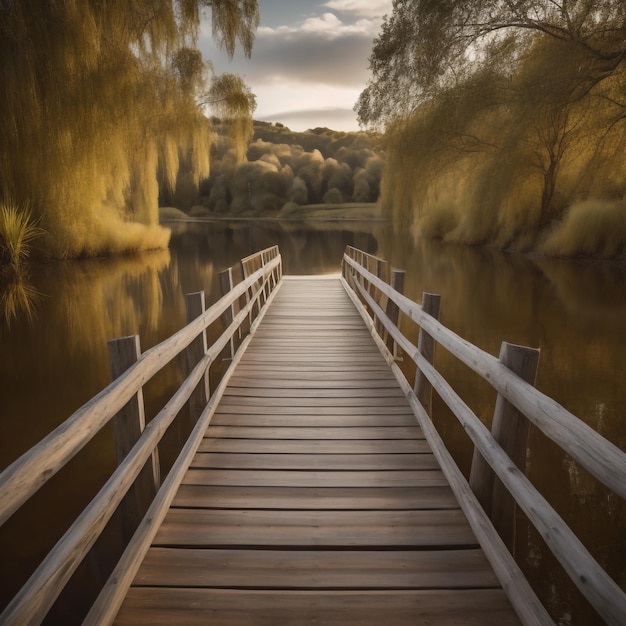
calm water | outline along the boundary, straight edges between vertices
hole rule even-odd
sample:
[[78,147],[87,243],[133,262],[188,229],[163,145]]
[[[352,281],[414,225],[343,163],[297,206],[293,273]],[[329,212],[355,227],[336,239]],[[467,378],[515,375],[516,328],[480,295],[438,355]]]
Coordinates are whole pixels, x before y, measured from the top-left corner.
[[[285,274],[335,273],[347,243],[379,255],[407,271],[405,293],[419,302],[423,290],[442,294],[441,320],[458,333],[496,356],[502,340],[541,348],[537,386],[620,447],[626,450],[626,270],[612,265],[527,259],[487,250],[461,248],[430,242],[415,242],[383,223],[305,226],[239,222],[174,225],[171,250],[134,257],[46,265],[35,269],[32,286],[39,292],[30,321],[25,314],[0,327],[0,469],[5,467],[110,382],[106,342],[110,338],[139,333],[144,351],[185,324],[184,293],[205,290],[209,304],[219,298],[218,272],[248,254],[277,242],[283,256]],[[112,434],[107,427],[78,457],[0,530],[0,605],[4,606],[21,585],[41,556],[67,528],[69,518],[79,512],[114,468]],[[626,588],[626,510],[622,500],[608,493],[534,429],[528,455],[528,475],[620,585]],[[516,557],[555,618],[563,624],[591,624],[600,623],[543,548],[541,540],[520,517],[516,537]],[[115,522],[91,558],[87,559],[74,584],[49,619],[50,623],[71,623],[79,619],[101,579],[100,565],[111,566],[118,543]],[[494,394],[440,350],[437,363],[481,418],[488,424],[495,401]],[[442,406],[434,402],[434,420],[464,471],[468,472],[472,451],[464,432]],[[152,416],[164,403],[183,375],[173,366],[146,389],[147,414]],[[169,432],[163,462],[168,463],[167,452],[182,435]],[[409,364],[404,364],[408,376],[414,375]]]

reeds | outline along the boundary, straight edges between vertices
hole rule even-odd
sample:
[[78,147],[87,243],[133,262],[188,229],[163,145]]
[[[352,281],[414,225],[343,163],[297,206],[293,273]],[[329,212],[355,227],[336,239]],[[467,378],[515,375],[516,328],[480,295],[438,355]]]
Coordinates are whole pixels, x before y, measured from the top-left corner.
[[44,233],[43,231],[32,218],[29,206],[21,207],[10,200],[0,203],[0,265],[6,267],[5,272],[13,276],[20,277],[24,272],[25,264],[30,256],[33,241]]

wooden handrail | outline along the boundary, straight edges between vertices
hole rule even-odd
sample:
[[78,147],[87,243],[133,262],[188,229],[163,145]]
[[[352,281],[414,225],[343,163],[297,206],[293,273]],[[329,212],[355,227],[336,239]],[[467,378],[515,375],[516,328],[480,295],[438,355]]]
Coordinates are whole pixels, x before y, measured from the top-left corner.
[[[626,479],[626,454],[583,423],[565,409],[514,374],[495,358],[464,340],[422,311],[420,306],[398,293],[346,254],[344,258],[344,276],[355,279],[347,287],[354,290],[372,311],[372,315],[417,366],[459,420],[481,454],[537,529],[572,580],[608,624],[626,624],[626,595],[599,565],[567,525],[505,453],[489,431],[440,374],[389,318],[365,285],[355,278],[360,277],[365,284],[372,284],[394,302],[402,311],[449,351],[480,375],[555,441],[563,448],[594,474],[604,484],[623,497]],[[422,424],[425,415],[423,410],[418,418]],[[411,389],[407,395],[415,396]],[[362,312],[367,315],[365,308],[361,306]],[[569,420],[565,429],[564,419]],[[376,327],[372,320],[371,329]]]
[[[187,469],[198,448],[231,376],[252,336],[248,335],[235,355],[231,364],[208,403],[159,491],[132,539],[89,612],[82,626],[105,626],[112,623],[143,560],[160,525],[163,520]],[[266,306],[252,325],[252,334],[267,310]],[[268,300],[268,305],[277,292],[275,289]],[[244,317],[247,311],[241,310]]]
[[139,360],[119,378],[115,380],[80,408],[41,441],[6,468],[0,475],[0,501],[2,505],[0,512],[0,526],[4,523],[15,511],[52,477],[127,403],[137,390],[191,343],[203,329],[218,319],[224,311],[264,274],[280,265],[280,258],[274,258],[267,266],[256,271],[213,305],[202,315],[167,339],[143,353]]
[[[279,284],[275,277],[281,275],[282,261],[277,249],[271,259],[202,314],[170,338],[144,353],[132,366],[37,445],[6,469],[0,476],[1,520],[5,520],[76,453],[153,375],[184,349],[255,282],[274,290]],[[162,410],[151,420],[133,447],[96,496],[58,542],[0,616],[0,623],[37,623],[43,619],[71,576],[100,534],[166,431],[190,397],[210,366],[224,348],[260,298],[261,288],[206,352]]]
[[381,292],[394,301],[403,313],[431,335],[435,341],[479,375],[521,411],[528,419],[601,482],[621,497],[626,499],[626,454],[562,406],[515,375],[495,357],[462,338],[430,316],[424,313],[419,305],[393,289],[374,275],[363,268],[346,255],[344,261],[368,281],[374,284]]

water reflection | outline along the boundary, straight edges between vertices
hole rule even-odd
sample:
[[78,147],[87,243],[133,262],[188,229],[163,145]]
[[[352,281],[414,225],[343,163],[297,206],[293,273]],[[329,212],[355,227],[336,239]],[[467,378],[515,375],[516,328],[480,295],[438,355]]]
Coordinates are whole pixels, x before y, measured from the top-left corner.
[[[407,271],[405,293],[419,302],[423,290],[442,294],[441,320],[456,332],[496,356],[502,340],[541,348],[538,387],[622,448],[626,448],[625,407],[626,302],[623,297],[626,275],[624,268],[607,265],[529,259],[499,252],[417,240],[382,223],[311,224],[242,222],[174,224],[170,251],[127,257],[45,265],[33,271],[32,289],[43,294],[30,321],[26,308],[11,314],[11,325],[0,330],[0,468],[9,464],[109,382],[107,339],[139,333],[144,351],[185,325],[184,293],[203,290],[209,304],[219,299],[218,272],[256,250],[279,244],[286,274],[337,273],[346,244],[380,255]],[[529,476],[621,585],[626,583],[626,523],[623,502],[601,489],[596,482],[534,429],[528,459]],[[107,477],[113,464],[112,437],[105,431],[34,504],[0,530],[0,605],[6,603],[41,552],[62,533],[70,518]],[[526,571],[558,617],[572,612],[574,624],[594,624],[594,617],[567,584],[537,535],[520,520],[517,549]],[[440,349],[436,357],[438,366],[484,422],[490,424],[495,398],[493,391]],[[439,402],[434,404],[435,421],[462,468],[468,470],[472,452],[465,433]],[[181,379],[181,373],[172,367],[145,390],[148,417],[160,408]],[[79,621],[80,610],[63,614],[64,624]],[[408,376],[413,376],[409,361],[402,362]],[[46,507],[45,524],[38,507]],[[417,332],[404,321],[408,334]]]
[[[494,355],[498,355],[501,340],[541,348],[537,386],[622,449],[626,449],[624,418],[626,404],[625,367],[626,331],[625,269],[614,265],[525,258],[493,250],[473,249],[427,241],[399,244],[403,239],[397,233],[392,239],[382,239],[378,254],[392,260],[393,264],[407,269],[405,293],[419,302],[423,290],[442,294],[441,320],[460,335]],[[622,500],[611,493],[533,427],[528,454],[528,476],[619,584],[626,588],[626,509]],[[516,549],[525,572],[560,623],[585,624],[601,623],[597,616],[571,584],[534,529],[520,515]],[[489,426],[496,398],[490,387],[440,348],[435,359],[438,367],[481,419]],[[442,403],[435,401],[433,419],[462,469],[468,474],[472,451],[466,434]],[[411,365],[402,363],[409,378],[414,373]]]
[[29,322],[33,320],[41,295],[25,278],[2,279],[0,276],[0,327],[4,326],[8,330],[10,331],[11,323],[19,318],[23,319]]

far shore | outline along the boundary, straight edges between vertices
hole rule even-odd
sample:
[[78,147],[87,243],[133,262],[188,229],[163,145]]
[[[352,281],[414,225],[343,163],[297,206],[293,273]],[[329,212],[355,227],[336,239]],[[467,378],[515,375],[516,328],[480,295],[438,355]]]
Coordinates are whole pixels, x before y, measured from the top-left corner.
[[376,203],[345,203],[343,204],[322,204],[302,205],[286,214],[269,215],[251,214],[240,214],[234,215],[214,213],[203,207],[193,207],[189,214],[173,207],[161,207],[159,210],[161,222],[183,221],[192,222],[221,221],[262,221],[295,222],[311,221],[324,222],[388,221],[382,214],[380,206]]

